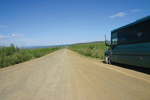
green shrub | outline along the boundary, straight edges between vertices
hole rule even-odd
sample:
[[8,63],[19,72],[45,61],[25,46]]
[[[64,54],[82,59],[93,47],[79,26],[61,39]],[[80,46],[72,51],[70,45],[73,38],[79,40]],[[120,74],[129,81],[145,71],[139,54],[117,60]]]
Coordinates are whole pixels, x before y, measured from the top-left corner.
[[11,44],[10,47],[1,47],[0,52],[0,68],[6,67],[12,65],[17,64],[22,62],[27,61],[34,58],[38,58],[42,56],[52,52],[60,49],[60,47],[45,48],[33,49],[20,49],[17,47],[15,48],[14,44]]
[[77,52],[86,56],[91,56],[89,57],[104,59],[104,52],[108,50],[107,49],[108,47],[103,43],[95,43],[93,44],[86,44],[82,45],[84,44],[78,45],[73,45],[69,46],[69,50],[70,49]]

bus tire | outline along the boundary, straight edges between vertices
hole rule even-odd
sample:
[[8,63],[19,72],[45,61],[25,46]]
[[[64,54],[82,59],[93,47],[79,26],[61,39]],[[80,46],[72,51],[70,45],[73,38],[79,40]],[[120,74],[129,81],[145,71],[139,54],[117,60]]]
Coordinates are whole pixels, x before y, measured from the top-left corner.
[[110,59],[108,55],[105,55],[105,63],[107,64],[111,64]]

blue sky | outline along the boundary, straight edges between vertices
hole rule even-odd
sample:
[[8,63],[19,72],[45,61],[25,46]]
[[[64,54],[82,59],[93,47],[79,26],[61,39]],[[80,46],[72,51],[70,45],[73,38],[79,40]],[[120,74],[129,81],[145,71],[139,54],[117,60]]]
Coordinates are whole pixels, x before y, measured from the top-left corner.
[[150,0],[0,0],[0,45],[8,46],[12,43],[19,47],[24,46],[40,46],[55,45],[68,44],[85,42],[98,41],[102,41],[105,39],[104,35],[107,35],[107,39],[110,39],[110,34],[111,30],[112,30],[135,21],[143,17],[150,15]]

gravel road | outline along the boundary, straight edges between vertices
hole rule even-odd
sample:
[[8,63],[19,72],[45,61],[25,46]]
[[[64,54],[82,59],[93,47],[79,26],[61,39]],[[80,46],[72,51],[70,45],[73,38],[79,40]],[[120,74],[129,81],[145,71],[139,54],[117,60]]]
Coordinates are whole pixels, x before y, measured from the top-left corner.
[[36,59],[12,66],[5,68],[0,69],[0,100],[150,100],[150,75],[145,73],[126,68],[121,67],[114,65],[110,65],[106,64],[99,60],[85,57],[77,53],[67,49],[62,49],[57,51],[37,59]]

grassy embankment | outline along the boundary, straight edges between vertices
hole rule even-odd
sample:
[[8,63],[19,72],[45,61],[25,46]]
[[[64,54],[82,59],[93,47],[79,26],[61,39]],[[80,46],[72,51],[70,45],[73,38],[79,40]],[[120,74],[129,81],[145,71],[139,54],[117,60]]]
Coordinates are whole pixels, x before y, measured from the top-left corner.
[[6,67],[12,65],[24,62],[32,59],[41,57],[42,56],[52,52],[60,49],[60,47],[45,48],[33,49],[20,49],[16,47],[15,47],[12,43],[10,47],[2,47],[0,50],[0,68]]
[[86,56],[96,58],[104,59],[104,52],[108,50],[108,46],[107,46],[103,43],[96,43],[92,44],[82,44],[69,46],[68,49],[70,49],[79,53]]

